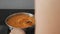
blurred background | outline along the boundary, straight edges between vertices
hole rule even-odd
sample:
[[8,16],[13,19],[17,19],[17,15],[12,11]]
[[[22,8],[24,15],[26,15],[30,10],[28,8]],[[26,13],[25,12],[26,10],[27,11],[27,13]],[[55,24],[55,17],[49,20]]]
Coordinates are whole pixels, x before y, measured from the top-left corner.
[[[9,28],[5,23],[5,19],[10,15],[14,13],[21,12],[25,12],[30,13],[34,15],[34,0],[0,0],[0,34],[9,34],[10,33],[10,29]],[[25,30],[26,34],[34,34],[35,28],[36,27],[31,27],[33,28],[28,28]]]
[[34,0],[0,0],[0,9],[34,9]]

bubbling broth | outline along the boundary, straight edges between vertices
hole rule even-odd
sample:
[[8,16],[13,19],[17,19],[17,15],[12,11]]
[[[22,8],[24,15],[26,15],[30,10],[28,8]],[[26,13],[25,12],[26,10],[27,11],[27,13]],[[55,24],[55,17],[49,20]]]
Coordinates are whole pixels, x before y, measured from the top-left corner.
[[26,28],[30,27],[34,25],[35,21],[34,17],[30,17],[29,15],[25,14],[18,14],[14,15],[8,18],[6,22],[7,22],[7,24],[13,27],[20,28]]

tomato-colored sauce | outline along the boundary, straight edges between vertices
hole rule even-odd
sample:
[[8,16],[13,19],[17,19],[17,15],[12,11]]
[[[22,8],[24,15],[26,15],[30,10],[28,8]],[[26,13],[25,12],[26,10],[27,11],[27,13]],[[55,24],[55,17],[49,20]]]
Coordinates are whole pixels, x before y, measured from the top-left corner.
[[12,16],[8,19],[7,20],[7,24],[14,27],[19,28],[26,28],[30,27],[34,25],[35,21],[34,17],[30,17],[29,15],[23,14],[17,14]]

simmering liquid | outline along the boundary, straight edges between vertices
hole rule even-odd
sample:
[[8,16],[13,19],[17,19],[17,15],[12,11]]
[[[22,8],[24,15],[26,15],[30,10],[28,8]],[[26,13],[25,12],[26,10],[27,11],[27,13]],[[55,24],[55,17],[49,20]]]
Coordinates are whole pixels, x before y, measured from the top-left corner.
[[26,28],[30,27],[34,25],[35,21],[34,17],[30,17],[29,15],[25,14],[17,14],[15,15],[14,15],[8,18],[7,20],[7,24],[14,27],[19,28]]

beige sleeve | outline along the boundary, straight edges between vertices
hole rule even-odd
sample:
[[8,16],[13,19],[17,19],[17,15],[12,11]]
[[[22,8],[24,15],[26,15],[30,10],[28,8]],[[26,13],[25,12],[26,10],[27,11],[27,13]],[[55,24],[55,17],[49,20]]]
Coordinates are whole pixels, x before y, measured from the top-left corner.
[[35,0],[35,11],[36,23],[36,29],[35,34],[60,34],[60,0]]

